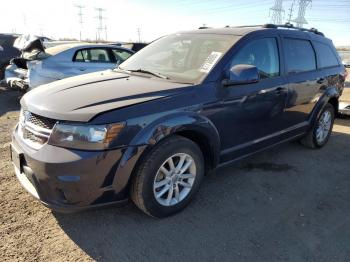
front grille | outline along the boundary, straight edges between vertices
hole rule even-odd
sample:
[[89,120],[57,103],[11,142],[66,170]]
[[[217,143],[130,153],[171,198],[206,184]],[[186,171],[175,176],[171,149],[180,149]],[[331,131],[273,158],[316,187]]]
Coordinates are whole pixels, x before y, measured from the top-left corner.
[[51,130],[54,126],[56,122],[56,120],[40,116],[39,116],[28,111],[24,111],[25,119],[25,121],[37,126],[47,129]]
[[53,119],[48,118],[37,115],[28,111],[22,110],[21,112],[19,125],[18,128],[18,133],[19,135],[27,145],[35,149],[38,149],[45,144],[48,140],[52,130],[54,126],[57,121]]

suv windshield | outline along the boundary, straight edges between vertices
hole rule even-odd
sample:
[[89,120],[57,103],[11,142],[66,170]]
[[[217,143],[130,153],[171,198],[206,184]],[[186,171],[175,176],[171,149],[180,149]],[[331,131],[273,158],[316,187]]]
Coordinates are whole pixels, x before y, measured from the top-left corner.
[[161,75],[173,81],[191,83],[195,83],[203,80],[205,76],[209,73],[214,66],[238,39],[240,37],[233,35],[199,34],[174,34],[162,38],[149,45],[140,51],[120,65],[119,69],[136,72],[146,72]]

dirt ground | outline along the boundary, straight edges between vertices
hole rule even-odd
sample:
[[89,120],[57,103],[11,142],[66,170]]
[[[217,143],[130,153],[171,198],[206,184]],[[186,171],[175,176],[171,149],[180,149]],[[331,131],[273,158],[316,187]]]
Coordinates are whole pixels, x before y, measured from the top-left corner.
[[67,215],[51,212],[23,190],[15,178],[10,160],[9,152],[10,133],[17,120],[18,114],[18,93],[0,88],[0,253],[0,261],[204,261],[350,261],[350,119],[338,119],[329,143],[323,150],[309,150],[302,147],[297,143],[291,143],[261,153],[242,162],[219,169],[205,179],[198,195],[190,206],[180,214],[163,220],[153,219],[144,215],[132,203],[120,208],[112,207],[99,210]]

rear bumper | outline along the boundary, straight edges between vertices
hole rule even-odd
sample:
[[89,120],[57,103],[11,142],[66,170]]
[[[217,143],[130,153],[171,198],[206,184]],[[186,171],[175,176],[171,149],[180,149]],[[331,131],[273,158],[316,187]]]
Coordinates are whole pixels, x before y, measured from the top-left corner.
[[46,206],[60,212],[75,212],[87,209],[96,208],[107,205],[126,203],[128,196],[128,184],[130,176],[137,158],[137,154],[133,154],[129,155],[128,152],[138,152],[138,147],[128,147],[105,151],[82,151],[66,149],[53,146],[46,144],[39,150],[35,150],[28,147],[14,131],[11,147],[18,153],[20,161],[20,167],[14,162],[15,173],[17,178],[23,187],[33,196],[38,199]]
[[339,113],[343,115],[347,115],[350,116],[350,102],[340,102],[339,105]]

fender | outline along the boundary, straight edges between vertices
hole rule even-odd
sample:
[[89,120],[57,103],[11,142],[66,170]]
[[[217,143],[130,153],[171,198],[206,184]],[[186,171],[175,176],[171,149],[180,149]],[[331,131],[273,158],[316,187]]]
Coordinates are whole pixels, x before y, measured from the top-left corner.
[[117,191],[124,190],[127,186],[133,171],[138,162],[141,161],[144,154],[154,147],[158,143],[165,138],[174,134],[191,133],[195,136],[198,136],[205,139],[209,146],[210,150],[210,156],[212,159],[212,166],[215,167],[219,164],[220,140],[219,134],[213,123],[208,118],[192,112],[181,112],[162,117],[152,122],[138,133],[131,142],[129,147],[124,152],[118,167],[118,176],[114,177],[113,185]]
[[339,91],[337,87],[331,86],[326,89],[324,93],[319,99],[314,107],[309,120],[310,125],[310,129],[313,126],[320,114],[322,110],[331,99],[334,98],[338,99],[340,95]]

